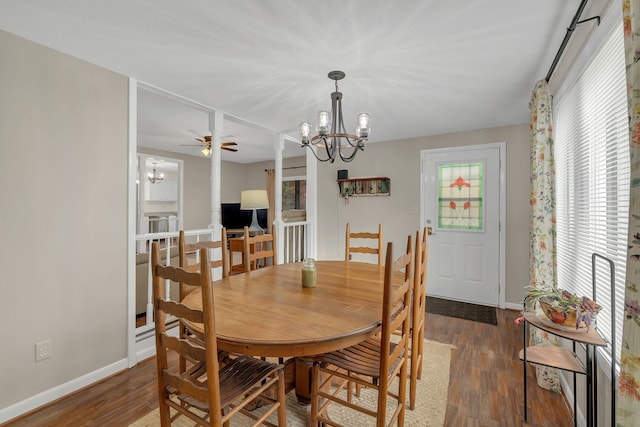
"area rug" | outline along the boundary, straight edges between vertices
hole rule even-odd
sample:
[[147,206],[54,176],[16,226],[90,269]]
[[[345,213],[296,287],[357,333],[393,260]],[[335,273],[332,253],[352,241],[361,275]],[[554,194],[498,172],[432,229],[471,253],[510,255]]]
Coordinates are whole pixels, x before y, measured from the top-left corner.
[[497,321],[496,308],[469,303],[450,300],[427,296],[426,301],[426,311],[429,313],[459,318],[490,324],[497,325]]
[[[412,411],[407,408],[405,412],[405,427],[440,427],[444,425],[448,394],[451,351],[454,346],[433,341],[425,340],[422,379],[418,381],[417,388],[416,409]],[[308,425],[310,405],[299,405],[293,391],[287,394],[287,426],[292,427],[303,427]],[[375,425],[373,418],[355,412],[337,405],[331,405],[330,412],[331,418],[347,426],[366,426]],[[160,425],[157,409],[133,423],[129,427],[155,427]],[[363,389],[359,400],[370,407],[376,407],[376,394],[374,390]],[[238,414],[231,422],[233,426],[249,426],[251,419]],[[173,425],[180,427],[192,426],[193,422],[185,417],[179,417]],[[408,389],[410,381],[407,381],[407,400],[409,395]],[[274,414],[271,421],[276,423],[277,419]],[[397,379],[394,385],[397,389]]]

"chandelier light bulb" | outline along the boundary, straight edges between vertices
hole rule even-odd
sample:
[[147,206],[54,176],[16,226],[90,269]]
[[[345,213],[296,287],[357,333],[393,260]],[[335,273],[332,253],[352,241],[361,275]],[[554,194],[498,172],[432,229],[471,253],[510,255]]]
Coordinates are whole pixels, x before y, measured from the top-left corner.
[[360,113],[357,118],[356,135],[359,138],[367,138],[370,131],[370,118],[368,113]]
[[303,142],[308,142],[311,134],[311,124],[308,122],[303,122],[301,123],[300,124],[300,130],[301,138]]
[[317,115],[317,126],[316,131],[321,135],[326,135],[329,131],[331,127],[331,116],[329,111],[319,111]]

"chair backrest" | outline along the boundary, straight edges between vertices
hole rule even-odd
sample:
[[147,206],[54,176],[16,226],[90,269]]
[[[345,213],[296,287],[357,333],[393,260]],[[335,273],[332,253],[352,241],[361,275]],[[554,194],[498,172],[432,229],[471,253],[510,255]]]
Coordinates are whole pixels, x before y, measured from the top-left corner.
[[[382,315],[381,344],[380,373],[387,373],[394,365],[398,371],[404,363],[406,367],[406,360],[408,353],[408,346],[410,331],[412,283],[413,252],[412,235],[408,236],[406,252],[395,260],[393,258],[393,245],[390,241],[387,246],[385,265],[383,307]],[[389,376],[381,374],[380,381],[381,390],[387,388]],[[399,331],[399,338],[395,346],[391,346],[391,336],[395,331]]]
[[[179,266],[188,271],[199,271],[201,258],[198,256],[201,249],[205,249],[210,250],[209,255],[210,260],[214,257],[213,250],[220,249],[221,253],[221,258],[217,260],[209,261],[210,269],[220,268],[222,273],[223,278],[229,276],[229,265],[228,258],[227,237],[226,228],[222,228],[222,235],[220,241],[203,241],[192,243],[187,243],[186,240],[184,230],[180,230],[179,235]],[[180,283],[180,302],[187,295],[190,290],[188,285]]]
[[[209,406],[212,425],[221,425],[214,421],[220,419],[221,409],[220,400],[219,365],[215,330],[213,289],[207,249],[201,249],[199,254],[201,262],[199,272],[189,272],[183,268],[163,265],[160,262],[158,242],[153,242],[152,247],[152,268],[157,370],[159,399],[163,403],[171,393],[188,396],[200,402],[206,402]],[[202,288],[202,310],[192,309],[178,302],[167,300],[164,294],[164,280],[168,280]],[[166,316],[173,316],[181,322],[199,323],[204,325],[205,348],[191,341],[177,337],[167,333]],[[170,353],[176,353],[181,358],[188,358],[192,364],[189,368],[189,374],[201,371],[206,374],[206,380],[194,381],[195,375],[185,375],[169,367]]]
[[272,234],[266,234],[251,236],[248,227],[244,226],[244,271],[248,272],[256,268],[259,260],[264,260],[266,266],[269,259],[273,266],[277,264],[277,257],[275,229]]
[[[382,224],[379,224],[378,233],[368,232],[351,232],[349,222],[346,226],[345,247],[345,260],[350,262],[351,254],[354,253],[375,254],[378,258],[378,265],[382,265],[383,257],[383,253],[382,249],[383,243],[383,228]],[[376,241],[370,246],[352,246],[353,244],[352,239],[370,239]],[[375,242],[375,248],[373,245]]]
[[427,267],[428,245],[428,230],[425,226],[421,239],[419,229],[416,233],[415,253],[413,283],[413,310],[412,308],[413,316],[411,325],[412,331],[412,352],[424,338],[424,325],[426,313],[426,279]]

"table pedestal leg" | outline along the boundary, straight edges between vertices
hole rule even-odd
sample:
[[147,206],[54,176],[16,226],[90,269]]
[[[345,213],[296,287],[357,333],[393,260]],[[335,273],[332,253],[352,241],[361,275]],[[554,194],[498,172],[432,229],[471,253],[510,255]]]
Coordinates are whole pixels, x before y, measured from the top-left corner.
[[313,358],[307,357],[295,357],[295,389],[298,402],[302,404],[309,404],[311,397],[311,371],[313,363]]

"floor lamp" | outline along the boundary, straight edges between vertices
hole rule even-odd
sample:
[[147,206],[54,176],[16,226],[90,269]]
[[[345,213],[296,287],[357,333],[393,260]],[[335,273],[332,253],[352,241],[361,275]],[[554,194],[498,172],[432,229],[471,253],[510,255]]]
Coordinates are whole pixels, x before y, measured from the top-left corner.
[[257,209],[262,209],[269,208],[269,204],[267,192],[266,190],[246,190],[241,192],[241,210],[253,210],[252,218],[252,222],[249,228],[249,232],[261,232],[265,231],[259,226],[257,218]]

